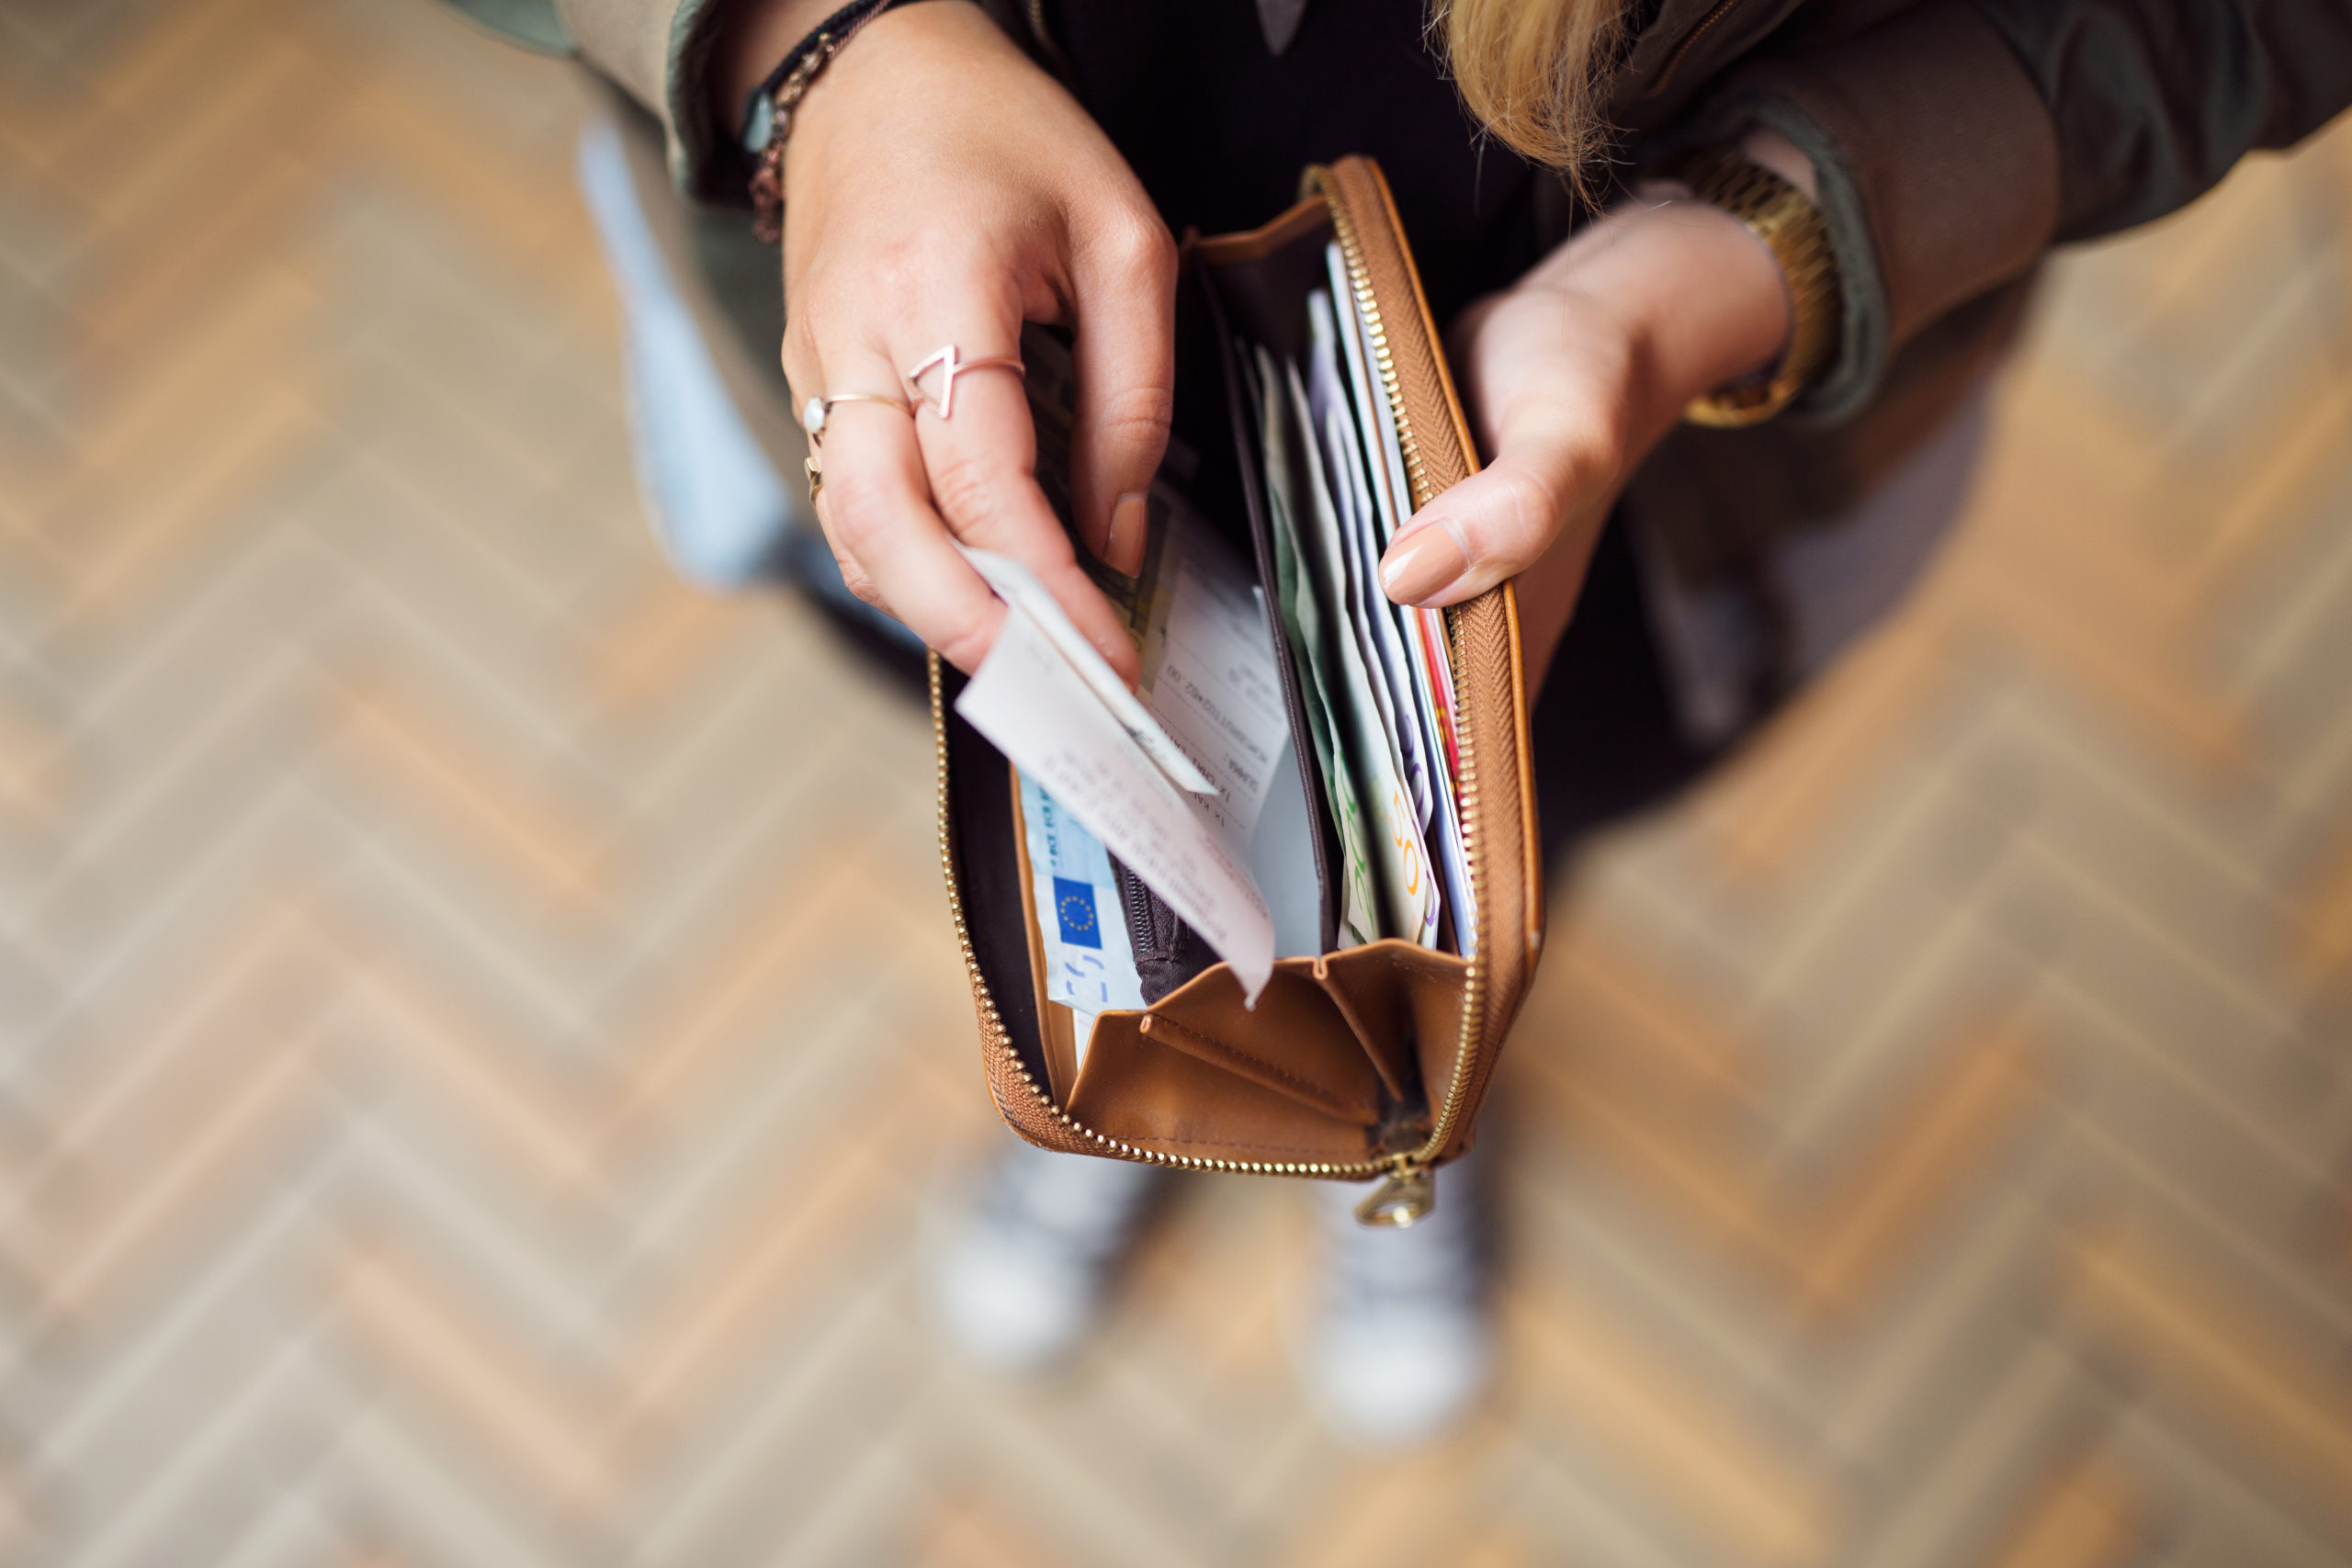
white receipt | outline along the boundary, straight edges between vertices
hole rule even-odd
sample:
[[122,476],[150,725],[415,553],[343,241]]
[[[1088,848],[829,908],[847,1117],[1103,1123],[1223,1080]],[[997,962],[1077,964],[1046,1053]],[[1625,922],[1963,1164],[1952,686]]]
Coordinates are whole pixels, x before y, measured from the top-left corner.
[[[1230,966],[1253,1003],[1271,975],[1274,950],[1273,919],[1249,869],[1249,830],[1264,798],[1263,779],[1280,759],[1278,743],[1248,805],[1249,823],[1233,808],[1244,804],[1240,789],[1227,801],[1188,794],[1175,787],[1028,615],[1009,614],[993,649],[957,700],[956,711],[1156,891]],[[1192,661],[1172,650],[1159,672],[1167,682],[1172,671]],[[1207,684],[1194,679],[1188,688],[1206,695]]]
[[1179,499],[1163,492],[1157,525],[1165,533],[1146,638],[1145,703],[1168,735],[1195,763],[1216,794],[1204,802],[1230,845],[1248,845],[1283,758],[1289,726],[1266,611],[1243,562]]
[[1197,794],[1213,794],[1217,789],[1169,738],[1025,565],[1011,557],[969,547],[954,540],[958,550],[1007,604],[1011,614],[1032,619],[1097,698],[1151,760],[1181,787]]

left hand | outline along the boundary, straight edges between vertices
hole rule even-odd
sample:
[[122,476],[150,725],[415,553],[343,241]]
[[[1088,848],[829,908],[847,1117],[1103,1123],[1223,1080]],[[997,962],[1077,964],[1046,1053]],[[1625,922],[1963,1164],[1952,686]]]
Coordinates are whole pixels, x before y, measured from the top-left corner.
[[[1790,307],[1774,254],[1736,218],[1668,187],[1647,187],[1634,199],[1575,235],[1513,287],[1473,304],[1454,328],[1451,344],[1487,467],[1419,511],[1393,541],[1382,562],[1382,583],[1396,602],[1434,606],[1456,604],[1516,575],[1526,667],[1542,672],[1566,626],[1598,534],[1629,474],[1693,398],[1776,360],[1787,338]],[[1792,146],[1752,137],[1746,152],[1792,178],[1800,166],[1809,191],[1811,170]]]

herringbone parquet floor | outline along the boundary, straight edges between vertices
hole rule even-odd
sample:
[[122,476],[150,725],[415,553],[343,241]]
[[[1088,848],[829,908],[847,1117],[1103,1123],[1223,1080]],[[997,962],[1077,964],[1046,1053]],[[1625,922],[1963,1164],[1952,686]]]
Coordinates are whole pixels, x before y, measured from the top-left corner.
[[1510,1252],[1505,1385],[1472,1430],[1436,1453],[1370,1464],[1333,1446],[1303,1413],[1285,1363],[1306,1222],[1294,1189],[1201,1181],[1144,1259],[1105,1344],[1046,1387],[992,1384],[934,1352],[913,1304],[922,1216],[991,1132],[933,860],[927,723],[789,605],[713,602],[676,584],[649,544],[626,458],[614,307],[569,170],[585,99],[568,68],[492,45],[422,0],[8,0],[0,40],[0,1559],[37,1564],[792,1564],[1859,1568],[2309,1568],[2352,1562],[2352,129],[2248,168],[2183,220],[2061,262],[1964,532],[1911,608],[1702,796],[1589,852],[1559,891],[1553,955],[1500,1089]]

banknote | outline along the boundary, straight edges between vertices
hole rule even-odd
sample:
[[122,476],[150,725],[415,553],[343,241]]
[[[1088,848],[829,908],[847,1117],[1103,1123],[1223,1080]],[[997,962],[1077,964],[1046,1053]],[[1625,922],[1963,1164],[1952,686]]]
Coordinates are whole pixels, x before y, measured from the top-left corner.
[[1364,715],[1364,728],[1378,731],[1378,745],[1367,734],[1357,763],[1364,795],[1372,800],[1387,837],[1378,862],[1395,918],[1419,917],[1416,923],[1399,925],[1390,933],[1430,947],[1438,942],[1443,905],[1429,846],[1429,785],[1420,775],[1418,716],[1391,607],[1376,585],[1377,552],[1372,542],[1356,417],[1338,368],[1336,327],[1329,297],[1318,289],[1309,296],[1310,341],[1306,400],[1321,450],[1330,506],[1326,547],[1338,546],[1333,569],[1342,620],[1355,639],[1360,669],[1374,711]]
[[1020,795],[1035,909],[1044,949],[1046,998],[1069,1006],[1076,1015],[1075,1043],[1082,1061],[1095,1013],[1113,1009],[1140,1009],[1145,1003],[1109,855],[1100,840],[1034,779],[1021,778]]
[[1380,905],[1380,934],[1421,942],[1434,938],[1438,913],[1435,886],[1371,671],[1363,655],[1339,520],[1300,367],[1293,361],[1283,369],[1292,426],[1299,442],[1304,512],[1298,516],[1302,559],[1321,624],[1328,699],[1336,720],[1335,738],[1342,764],[1354,782]]
[[1399,754],[1399,763],[1414,797],[1416,817],[1426,830],[1433,805],[1413,682],[1396,616],[1378,582],[1379,523],[1361,438],[1363,425],[1340,367],[1338,327],[1329,294],[1318,289],[1308,298],[1313,355],[1308,389],[1339,502],[1351,576],[1351,608],[1358,617]]
[[1369,829],[1354,780],[1340,752],[1343,732],[1330,695],[1336,680],[1315,581],[1307,568],[1302,538],[1306,524],[1300,469],[1309,453],[1304,430],[1295,428],[1288,380],[1268,350],[1253,349],[1253,390],[1259,410],[1270,537],[1275,571],[1274,604],[1301,679],[1305,709],[1318,774],[1335,822],[1340,852],[1337,942],[1340,946],[1362,945],[1380,936],[1379,899],[1374,879]]

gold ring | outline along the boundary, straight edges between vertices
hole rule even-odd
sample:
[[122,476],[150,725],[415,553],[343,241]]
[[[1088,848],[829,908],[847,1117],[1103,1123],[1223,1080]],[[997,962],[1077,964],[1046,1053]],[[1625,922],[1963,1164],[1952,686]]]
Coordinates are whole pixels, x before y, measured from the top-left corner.
[[[963,372],[989,368],[1001,368],[1025,375],[1022,361],[1015,355],[995,355],[967,360],[962,358],[956,346],[951,344],[938,350],[901,375],[910,397],[920,406],[931,406],[942,420],[951,417],[955,378]],[[935,368],[944,376],[939,396],[934,401],[921,389],[920,379]]]
[[821,434],[827,424],[831,410],[837,404],[847,402],[873,402],[893,407],[911,417],[913,410],[906,400],[890,395],[858,392],[849,392],[808,399],[801,410],[802,423],[812,447],[821,445]]

